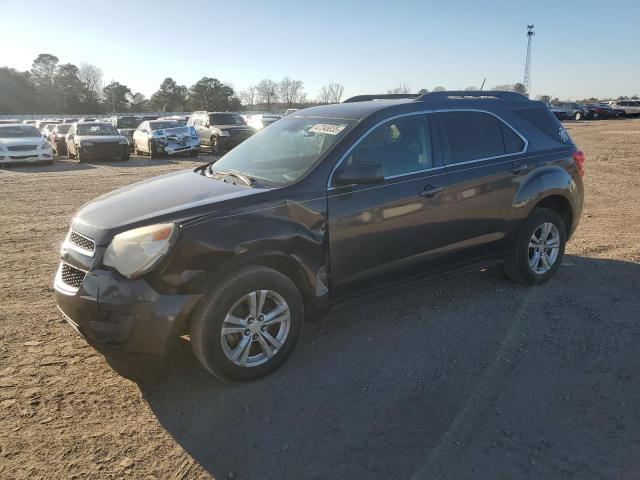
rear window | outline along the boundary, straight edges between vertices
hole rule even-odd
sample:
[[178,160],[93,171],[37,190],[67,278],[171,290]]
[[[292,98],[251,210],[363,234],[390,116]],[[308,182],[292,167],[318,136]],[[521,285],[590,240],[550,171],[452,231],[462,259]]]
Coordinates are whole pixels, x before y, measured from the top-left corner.
[[503,122],[494,116],[484,112],[463,111],[461,112],[445,112],[438,114],[448,149],[448,163],[452,164],[481,159],[495,157],[520,152],[524,147],[524,142],[516,133]]
[[512,112],[520,117],[555,141],[566,144],[573,144],[573,142],[567,131],[556,117],[547,109],[543,107],[532,108],[513,110]]

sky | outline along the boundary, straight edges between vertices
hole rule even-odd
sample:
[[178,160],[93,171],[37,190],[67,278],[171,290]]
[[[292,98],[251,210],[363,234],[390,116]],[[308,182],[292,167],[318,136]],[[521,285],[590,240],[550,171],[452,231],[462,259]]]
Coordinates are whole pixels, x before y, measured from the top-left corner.
[[204,76],[215,77],[240,91],[264,78],[279,80],[286,76],[303,81],[309,98],[315,98],[321,86],[335,80],[345,86],[345,98],[356,94],[383,93],[405,82],[414,90],[443,86],[449,89],[479,87],[486,76],[485,89],[501,84],[523,82],[528,24],[536,25],[532,46],[532,95],[549,94],[564,99],[573,99],[640,94],[640,0],[595,0],[427,1],[379,0],[267,1],[144,1],[0,0],[3,39],[0,48],[0,65],[26,71],[39,53],[53,53],[64,63],[92,62],[103,70],[105,84],[113,79],[149,96],[167,75],[188,87]]

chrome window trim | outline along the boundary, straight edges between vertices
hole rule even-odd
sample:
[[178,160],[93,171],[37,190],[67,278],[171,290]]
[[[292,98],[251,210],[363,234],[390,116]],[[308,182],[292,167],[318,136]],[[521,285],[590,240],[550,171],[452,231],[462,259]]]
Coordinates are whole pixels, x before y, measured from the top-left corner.
[[331,191],[343,188],[347,188],[347,186],[337,187],[332,187],[331,183],[335,172],[356,146],[370,133],[376,128],[386,122],[399,118],[410,116],[434,113],[459,112],[476,112],[485,113],[493,116],[510,128],[524,143],[523,149],[521,151],[497,156],[487,157],[461,162],[447,164],[418,171],[395,175],[389,177],[385,177],[385,180],[403,177],[442,169],[456,165],[463,165],[507,157],[514,155],[519,155],[527,152],[528,148],[528,140],[516,129],[508,122],[492,112],[483,109],[461,108],[455,109],[434,109],[409,112],[394,115],[381,120],[365,131],[349,148],[340,158],[334,167],[331,171],[327,184],[327,191]]

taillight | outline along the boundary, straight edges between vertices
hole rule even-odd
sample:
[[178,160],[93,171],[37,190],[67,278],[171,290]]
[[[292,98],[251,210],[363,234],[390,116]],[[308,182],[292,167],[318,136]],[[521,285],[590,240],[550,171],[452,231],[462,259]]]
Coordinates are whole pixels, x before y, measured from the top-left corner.
[[580,151],[582,150],[578,150],[574,152],[572,156],[577,170],[580,176],[583,177],[585,173],[585,166],[584,168],[585,157],[584,152]]

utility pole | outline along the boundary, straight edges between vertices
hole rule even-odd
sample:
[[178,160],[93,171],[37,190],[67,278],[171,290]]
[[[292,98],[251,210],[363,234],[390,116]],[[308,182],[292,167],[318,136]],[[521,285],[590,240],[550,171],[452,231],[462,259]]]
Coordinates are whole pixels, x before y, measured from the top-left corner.
[[529,98],[531,95],[531,46],[532,38],[535,34],[534,29],[534,25],[527,25],[527,49],[525,67],[523,84],[524,84],[526,90],[526,94]]

